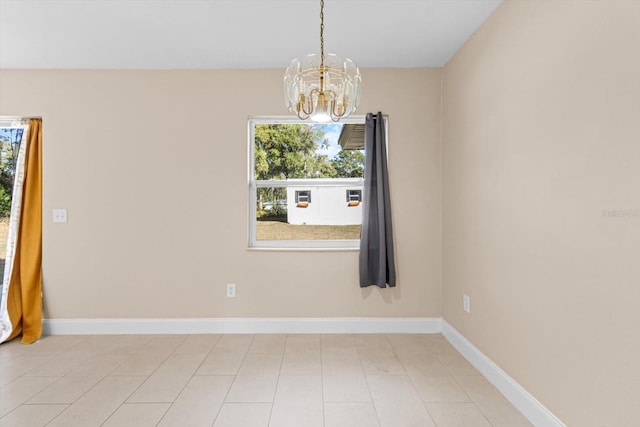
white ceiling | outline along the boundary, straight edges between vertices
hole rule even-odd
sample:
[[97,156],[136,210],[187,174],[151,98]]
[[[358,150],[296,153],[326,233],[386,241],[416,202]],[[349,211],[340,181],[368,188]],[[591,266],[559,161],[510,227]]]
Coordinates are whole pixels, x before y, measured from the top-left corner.
[[[132,68],[155,69],[216,68],[284,68],[292,58],[319,51],[319,0],[0,0],[0,68]],[[444,65],[498,6],[502,0],[325,0],[325,51],[351,58],[359,67],[439,67]]]

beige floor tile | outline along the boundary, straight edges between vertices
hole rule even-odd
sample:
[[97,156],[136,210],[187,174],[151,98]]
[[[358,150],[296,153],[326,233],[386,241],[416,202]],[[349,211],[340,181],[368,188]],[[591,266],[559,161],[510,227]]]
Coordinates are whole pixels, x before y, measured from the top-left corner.
[[531,426],[524,416],[517,411],[496,388],[492,385],[482,376],[457,376],[453,378],[469,396],[494,427],[520,427]]
[[83,339],[72,346],[69,350],[76,351],[82,351],[91,352],[95,354],[103,353],[111,348],[120,340],[125,336],[122,335],[90,335],[86,336],[79,336]]
[[375,403],[376,410],[381,427],[437,427],[423,403],[418,404],[417,401],[411,401],[405,401],[395,402],[381,401]]
[[37,352],[38,354],[54,352],[63,352],[67,351],[77,344],[84,340],[87,336],[75,335],[53,335],[51,336],[44,336],[39,340],[28,346],[25,354],[32,352]]
[[151,341],[152,337],[151,335],[124,335],[118,340],[114,342],[112,346],[102,352],[103,355],[109,355],[130,356],[137,352],[149,342]]
[[371,396],[364,373],[359,374],[347,374],[323,375],[323,396],[325,402],[371,402]]
[[145,378],[143,377],[127,376],[125,377],[106,377],[92,389],[70,406],[50,423],[47,427],[82,427],[100,425],[117,409],[134,390],[138,388]]
[[173,352],[177,354],[189,353],[194,354],[209,354],[221,337],[219,334],[198,334],[196,335],[189,335]]
[[155,427],[166,412],[170,404],[166,403],[138,403],[134,404],[124,404],[117,409],[107,420],[101,427]]
[[155,335],[151,335],[151,339],[145,344],[143,348],[147,348],[153,351],[164,350],[170,350],[171,353],[178,347],[187,339],[189,335],[173,334],[159,334]]
[[355,339],[359,356],[364,370],[366,374],[405,374],[404,368],[397,356],[390,342],[385,335],[376,334],[370,335],[355,335]]
[[292,334],[294,335],[288,335],[285,348],[285,352],[312,351],[321,351],[321,342],[320,335],[314,334],[306,334],[298,335]]
[[251,345],[247,353],[267,353],[282,354],[284,351],[287,338],[287,335],[281,334],[261,334],[255,336]]
[[354,337],[359,354],[365,353],[384,352],[393,352],[393,348],[390,342],[385,335],[381,334],[355,334]]
[[477,376],[481,375],[461,354],[454,350],[454,353],[449,354],[445,356],[438,356],[438,358],[448,371],[452,375],[464,375]]
[[325,403],[324,407],[325,421],[325,427],[380,427],[376,412],[372,403]]
[[90,335],[44,335],[41,340],[46,339],[49,344],[54,346],[61,351],[69,350],[79,343],[87,339]]
[[67,376],[105,376],[110,374],[130,356],[123,354],[99,354],[87,360],[68,373]]
[[39,393],[34,396],[25,403],[30,404],[72,404],[104,378],[104,376],[89,376],[85,377],[77,376],[66,376],[61,378]]
[[428,352],[422,353],[401,353],[397,356],[408,374],[449,374],[449,372],[436,356]]
[[434,423],[413,385],[407,375],[368,375],[367,379],[381,427],[435,427]]
[[438,427],[493,427],[473,403],[433,403],[426,406]]
[[64,410],[66,409],[68,405],[22,405],[0,419],[0,426],[5,427],[41,427],[46,425],[51,420]]
[[282,360],[282,354],[247,354],[231,388],[225,402],[244,403],[258,403],[262,402],[269,403],[273,402]]
[[14,339],[14,340],[7,342],[2,343],[0,346],[0,362],[4,362],[14,358],[21,355],[25,355],[26,348],[29,346],[22,345],[18,339]]
[[392,402],[401,401],[415,400],[422,403],[420,398],[410,379],[407,375],[367,375],[367,380],[374,402],[385,400]]
[[21,377],[0,388],[0,417],[4,416],[41,391],[59,379],[55,377]]
[[390,334],[386,336],[397,355],[403,354],[418,353],[420,354],[430,353],[429,346],[424,334]]
[[57,354],[39,355],[27,355],[22,354],[5,361],[0,364],[0,387],[10,383],[17,378],[36,368],[38,366],[57,356]]
[[444,336],[440,333],[438,334],[425,334],[424,336],[429,343],[440,342],[448,342]]
[[205,358],[206,354],[181,353],[183,354],[172,354],[161,364],[153,374],[154,375],[182,375],[191,377],[198,368]]
[[426,341],[429,349],[432,354],[439,356],[445,357],[449,355],[458,354],[457,350],[444,338],[440,339],[427,339]]
[[269,427],[323,427],[323,412],[322,381],[320,375],[281,375],[279,380],[271,417]]
[[222,407],[217,417],[213,427],[268,427],[272,404],[268,403],[225,403]]
[[39,365],[25,374],[29,376],[64,376],[94,356],[94,353],[84,351],[82,352],[69,352],[63,353]]
[[216,344],[202,364],[195,375],[235,375],[238,371],[246,353],[253,339],[253,335],[224,335]]
[[321,335],[321,348],[323,353],[346,353],[357,354],[357,349],[354,337],[350,334],[327,334],[325,335]]
[[406,372],[402,363],[393,352],[373,352],[365,354],[360,353],[360,357],[363,368],[366,374],[405,374]]
[[152,375],[127,399],[127,403],[173,403],[188,382],[190,377],[186,376],[168,375],[162,375],[160,376]]
[[361,365],[365,366],[365,360],[391,359],[396,358],[396,355],[391,344],[385,335],[373,334],[368,335],[354,335],[358,355],[364,364]]
[[142,341],[143,345],[132,355],[117,366],[110,374],[116,376],[147,376],[152,374],[169,356],[178,345],[187,338],[183,336],[153,336],[149,341]]
[[410,377],[423,402],[444,403],[470,402],[469,398],[452,377],[448,375],[434,374],[425,375],[421,374],[415,374]]
[[442,335],[383,334],[359,335],[239,335],[167,335],[63,336],[45,337],[34,345],[24,346],[17,340],[0,345],[0,392],[0,425],[25,427],[40,425],[72,427],[98,425],[158,425],[162,427],[216,426],[304,427],[323,426],[429,427],[466,426],[518,427],[531,426],[524,417],[460,355]]
[[285,375],[294,374],[306,374],[310,375],[321,374],[322,370],[321,356],[321,352],[317,350],[309,350],[305,351],[288,351],[284,353],[281,369],[280,373]]
[[115,376],[149,376],[159,367],[167,356],[162,354],[151,356],[147,354],[139,356],[135,354],[118,365],[115,369],[110,372],[110,375]]
[[205,354],[190,354],[174,354],[168,357],[142,385],[127,401],[131,403],[173,402],[177,397],[204,359]]
[[359,355],[356,353],[345,352],[347,353],[337,352],[322,352],[322,373],[326,375],[355,375],[364,373]]
[[156,357],[160,359],[164,359],[170,355],[175,350],[187,339],[188,335],[155,335],[137,351],[135,355],[140,358],[149,358]]
[[233,381],[234,376],[193,376],[185,387],[176,400],[169,409],[158,425],[160,427],[192,427],[211,426],[213,423]]

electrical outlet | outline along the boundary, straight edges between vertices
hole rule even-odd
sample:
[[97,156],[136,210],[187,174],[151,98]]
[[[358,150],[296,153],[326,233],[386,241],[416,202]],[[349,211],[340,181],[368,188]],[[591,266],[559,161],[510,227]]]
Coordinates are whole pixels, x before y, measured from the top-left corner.
[[67,223],[67,210],[65,209],[53,209],[53,222],[56,223]]
[[470,313],[470,298],[468,295],[464,294],[463,295],[463,310],[468,313]]
[[227,284],[226,289],[226,296],[229,298],[235,298],[236,294],[236,285],[234,284]]

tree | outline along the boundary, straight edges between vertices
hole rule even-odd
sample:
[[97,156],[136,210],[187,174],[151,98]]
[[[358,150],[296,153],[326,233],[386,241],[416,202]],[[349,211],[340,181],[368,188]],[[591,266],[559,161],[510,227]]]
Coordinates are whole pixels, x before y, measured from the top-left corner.
[[338,177],[345,178],[351,178],[364,177],[364,168],[365,156],[363,151],[357,150],[341,150],[332,160],[331,162],[336,172]]
[[262,124],[255,126],[255,171],[255,178],[259,180],[276,179],[305,178],[330,177],[333,172],[327,157],[316,154],[317,149],[326,146],[327,142],[323,138],[324,132],[316,127],[304,124]]
[[13,183],[15,174],[17,158],[23,131],[22,129],[6,128],[0,130],[0,218],[10,217],[13,188]]
[[[328,141],[324,139],[324,131],[320,127],[304,124],[260,124],[255,126],[254,133],[255,137],[254,164],[254,175],[257,180],[302,178],[324,178],[336,176],[336,171],[326,155],[318,154],[316,150],[328,147]],[[259,188],[258,193],[258,210],[262,212],[266,201],[271,201],[271,214],[282,214],[279,201],[286,198],[286,188]]]

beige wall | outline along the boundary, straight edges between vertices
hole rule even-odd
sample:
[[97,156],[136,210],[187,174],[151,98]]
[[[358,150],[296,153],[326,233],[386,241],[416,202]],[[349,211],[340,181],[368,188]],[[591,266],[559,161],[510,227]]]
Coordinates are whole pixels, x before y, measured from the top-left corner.
[[[250,115],[285,115],[281,83],[282,70],[206,71],[120,71],[0,70],[0,115],[42,115],[44,134],[44,287],[45,317],[52,318],[321,317],[441,317],[441,219],[440,70],[416,70],[363,70],[364,90],[360,113],[380,110],[389,115],[389,161],[397,250],[398,288],[360,290],[357,280],[357,252],[260,252],[247,250],[247,120]],[[51,209],[68,208],[68,224],[51,224]],[[237,299],[225,299],[225,283],[237,283]]]
[[[443,70],[444,224],[444,318],[569,426],[619,427],[640,425],[640,138],[640,1],[506,1]],[[471,296],[471,314],[462,312],[462,293]],[[610,217],[612,209],[632,217]]]

